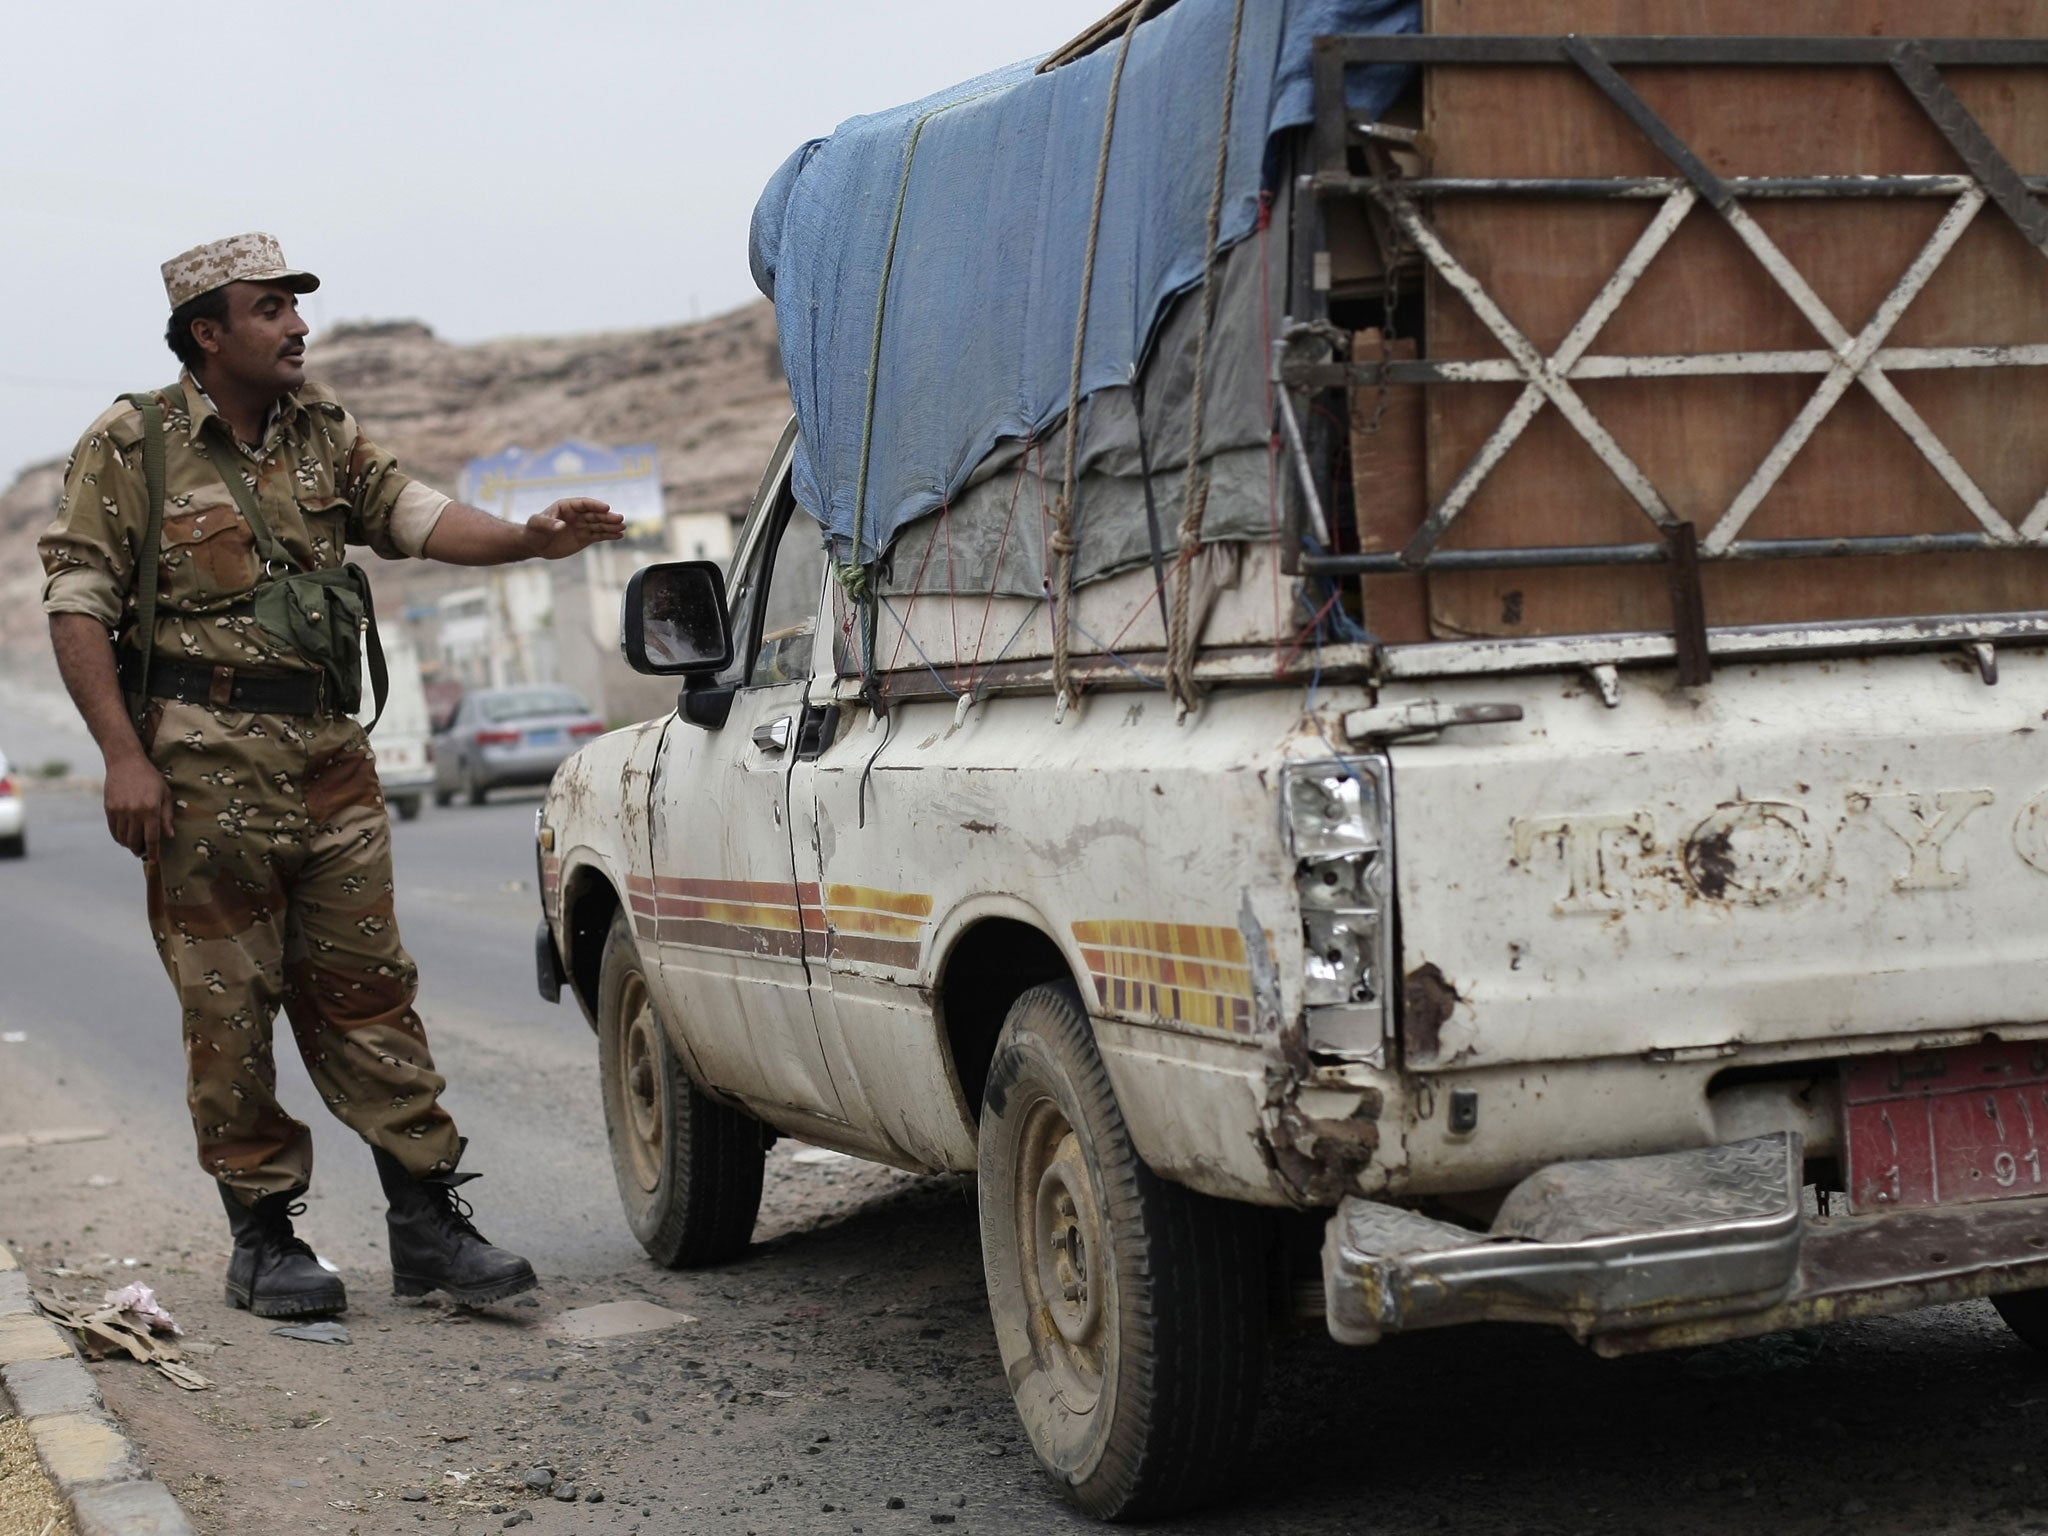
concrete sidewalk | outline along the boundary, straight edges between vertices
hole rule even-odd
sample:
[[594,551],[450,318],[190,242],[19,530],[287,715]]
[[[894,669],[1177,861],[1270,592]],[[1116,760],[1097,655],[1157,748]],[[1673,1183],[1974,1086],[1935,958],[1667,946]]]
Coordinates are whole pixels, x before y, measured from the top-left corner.
[[64,1331],[36,1310],[26,1277],[7,1247],[0,1246],[0,1386],[30,1430],[38,1460],[70,1510],[80,1536],[192,1536],[192,1527],[168,1490],[151,1476],[120,1425],[108,1411],[93,1380]]

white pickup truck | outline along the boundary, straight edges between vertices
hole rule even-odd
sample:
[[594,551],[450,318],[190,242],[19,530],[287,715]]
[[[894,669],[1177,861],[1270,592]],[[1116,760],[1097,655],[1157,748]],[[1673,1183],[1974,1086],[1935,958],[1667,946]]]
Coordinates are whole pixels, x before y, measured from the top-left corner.
[[[1617,1356],[1986,1295],[2029,1343],[2048,1344],[2048,756],[2048,616],[2003,596],[2041,576],[2044,511],[1954,529],[1988,495],[1940,443],[1900,434],[1935,470],[1826,540],[1771,518],[1770,491],[1808,444],[1779,418],[1758,456],[1736,448],[1709,516],[1676,515],[1698,436],[1669,447],[1603,428],[1604,413],[1716,410],[1730,376],[1796,385],[1786,419],[1864,401],[1862,457],[1900,396],[1884,372],[2032,380],[2041,358],[2004,329],[1895,347],[1661,345],[1587,323],[1532,345],[1499,302],[1529,241],[1472,209],[1628,202],[1605,319],[1647,267],[1644,241],[1739,237],[1760,259],[1755,279],[1811,296],[1745,209],[1768,200],[1918,199],[2025,255],[2026,182],[1950,118],[1917,125],[1969,148],[1960,170],[1825,162],[1748,178],[1704,167],[1618,71],[1915,71],[1890,40],[1507,37],[1467,31],[1318,42],[1318,68],[1395,61],[1424,71],[1423,131],[1346,121],[1341,88],[1318,95],[1319,124],[1275,217],[1286,316],[1267,355],[1283,507],[1271,535],[1200,551],[1191,667],[1175,680],[1173,622],[1142,562],[1076,588],[1066,660],[1043,600],[935,584],[932,527],[864,583],[845,579],[791,481],[796,423],[768,469],[730,566],[652,566],[627,593],[623,644],[637,667],[686,679],[676,714],[603,737],[564,764],[539,815],[542,991],[570,991],[596,1028],[618,1186],[635,1236],[665,1265],[719,1263],[747,1246],[775,1133],[909,1169],[976,1173],[992,1320],[1022,1420],[1045,1469],[1084,1509],[1128,1517],[1202,1498],[1244,1446],[1273,1318],[1309,1306],[1341,1341],[1482,1319],[1549,1323]],[[1521,69],[1615,105],[1664,161],[1572,166],[1571,186],[1520,142],[1482,179],[1449,105]],[[1592,468],[1546,502],[1517,477],[1518,387]],[[1936,76],[1997,64],[2039,89],[2048,46],[1924,44]],[[1378,331],[1401,263],[1429,305],[1420,345]],[[1616,493],[1648,537],[1588,537],[1572,510]],[[1504,538],[1489,495],[1521,486],[1536,524]],[[1901,608],[1881,583],[1918,560],[1935,596]],[[1461,386],[1493,389],[1485,430],[1460,436]],[[1969,323],[2040,309],[2039,295],[1980,303]],[[1357,620],[1343,635],[1299,623],[1336,605]],[[1474,315],[1503,345],[1460,353]],[[1316,217],[1347,198],[1374,218]]]

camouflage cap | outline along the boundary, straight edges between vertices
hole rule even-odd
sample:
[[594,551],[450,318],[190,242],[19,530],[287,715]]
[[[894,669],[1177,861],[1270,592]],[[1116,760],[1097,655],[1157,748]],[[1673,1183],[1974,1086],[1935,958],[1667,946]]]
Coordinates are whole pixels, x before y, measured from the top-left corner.
[[249,232],[192,248],[162,264],[161,273],[173,311],[188,301],[234,281],[278,282],[299,293],[317,290],[320,281],[314,274],[287,267],[278,240],[265,232]]

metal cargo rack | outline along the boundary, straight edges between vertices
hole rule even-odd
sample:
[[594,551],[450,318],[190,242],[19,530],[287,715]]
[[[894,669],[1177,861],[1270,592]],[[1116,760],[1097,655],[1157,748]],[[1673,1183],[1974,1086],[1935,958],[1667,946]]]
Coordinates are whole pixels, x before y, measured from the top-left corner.
[[[1312,171],[1295,179],[1291,323],[1272,360],[1282,431],[1297,470],[1287,504],[1283,555],[1291,574],[1338,576],[1573,566],[1667,565],[1672,597],[1670,644],[1683,683],[1706,682],[1710,670],[1701,563],[2048,549],[2048,492],[2016,526],[2002,514],[1889,377],[1899,371],[2048,366],[2048,345],[1887,347],[1889,333],[1987,203],[2048,256],[2048,179],[2016,172],[1947,82],[1944,68],[2048,66],[2048,40],[1810,37],[1326,36],[1315,41]],[[1574,66],[1671,162],[1675,175],[1570,178],[1401,178],[1378,153],[1379,175],[1353,174],[1344,71],[1363,65]],[[1888,67],[1962,161],[1965,174],[1724,178],[1716,174],[1618,72],[1625,66]],[[1305,520],[1327,541],[1328,524],[1288,392],[1396,385],[1452,386],[1521,383],[1519,398],[1400,551],[1345,553],[1304,547]],[[1578,380],[1815,374],[1814,394],[1705,532],[1679,516],[1574,389]],[[1546,355],[1526,337],[1442,237],[1427,211],[1438,200],[1494,197],[1636,201],[1658,205],[1654,217],[1554,352]],[[1813,538],[1743,538],[1744,526],[1825,417],[1857,385],[1895,423],[1974,518],[1978,531]],[[1594,340],[1687,216],[1702,203],[1722,220],[1827,345],[1819,348],[1666,355],[1607,355],[1593,351]],[[1377,230],[1395,232],[1471,310],[1507,356],[1488,360],[1343,360],[1316,271],[1328,269],[1319,205],[1337,199],[1363,200]],[[1440,547],[1479,488],[1545,404],[1556,408],[1643,513],[1652,535],[1640,543],[1453,549]],[[1865,326],[1853,335],[1750,214],[1746,205],[1774,199],[1948,199],[1950,209]],[[2048,638],[2048,613],[1788,626],[1749,634],[1745,652],[1891,644]],[[1523,644],[1560,649],[1557,640],[1483,642],[1495,651]]]

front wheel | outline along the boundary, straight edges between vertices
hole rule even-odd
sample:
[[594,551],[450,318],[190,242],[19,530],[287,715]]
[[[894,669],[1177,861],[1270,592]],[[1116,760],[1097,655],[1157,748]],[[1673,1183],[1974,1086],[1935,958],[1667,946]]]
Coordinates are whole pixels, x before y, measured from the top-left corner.
[[26,842],[25,833],[18,833],[5,837],[0,837],[0,858],[23,858],[26,853]]
[[465,772],[464,785],[467,802],[472,806],[480,806],[486,803],[487,787],[477,769],[473,766]]
[[995,1333],[1019,1414],[1041,1465],[1071,1501],[1099,1519],[1147,1519],[1198,1504],[1222,1489],[1249,1440],[1265,1361],[1267,1268],[1264,1220],[1255,1209],[1206,1197],[1160,1179],[1141,1162],[1132,1145],[1077,992],[1061,983],[1027,991],[1009,1011],[989,1073],[980,1128],[978,1167],[982,1246]]
[[630,1229],[652,1259],[670,1269],[714,1265],[740,1256],[749,1245],[762,1194],[767,1132],[759,1120],[707,1098],[692,1083],[665,1035],[625,912],[615,913],[603,955],[599,988],[598,1027],[603,1101],[614,1172]]
[[422,797],[417,793],[398,796],[392,802],[401,821],[411,821],[418,817],[422,808]]

